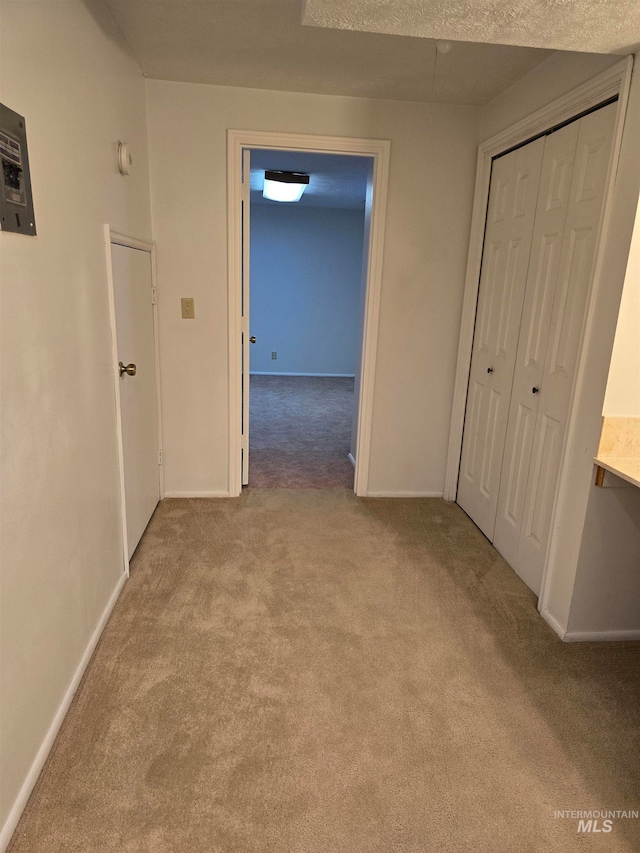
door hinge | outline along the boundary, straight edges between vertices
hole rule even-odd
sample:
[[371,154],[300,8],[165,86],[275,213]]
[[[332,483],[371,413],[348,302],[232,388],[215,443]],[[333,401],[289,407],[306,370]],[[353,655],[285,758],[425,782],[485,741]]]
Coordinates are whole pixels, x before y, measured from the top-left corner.
[[154,285],[152,288],[152,304],[157,304],[157,289]]
[[163,453],[162,449],[159,449],[158,452],[158,464],[161,465],[163,464]]

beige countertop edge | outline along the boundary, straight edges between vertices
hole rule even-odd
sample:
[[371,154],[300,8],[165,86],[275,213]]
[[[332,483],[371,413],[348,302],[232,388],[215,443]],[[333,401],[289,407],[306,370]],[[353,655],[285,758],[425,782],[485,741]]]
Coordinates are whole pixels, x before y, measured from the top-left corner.
[[599,456],[594,459],[594,463],[638,487],[640,487],[640,458],[635,457],[623,458],[604,456]]

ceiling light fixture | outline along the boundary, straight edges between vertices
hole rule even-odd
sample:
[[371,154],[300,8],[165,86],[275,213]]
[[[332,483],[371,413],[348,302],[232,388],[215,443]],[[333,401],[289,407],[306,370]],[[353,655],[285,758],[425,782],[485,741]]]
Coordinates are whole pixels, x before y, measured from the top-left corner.
[[265,173],[263,193],[263,197],[274,201],[283,202],[295,202],[299,201],[310,180],[309,175],[299,173],[282,171],[267,170]]

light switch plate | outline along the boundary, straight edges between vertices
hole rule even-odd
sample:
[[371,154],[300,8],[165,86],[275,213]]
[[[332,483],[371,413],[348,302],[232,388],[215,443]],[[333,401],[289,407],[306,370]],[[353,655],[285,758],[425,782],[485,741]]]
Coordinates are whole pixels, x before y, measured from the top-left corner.
[[181,301],[182,319],[191,319],[195,318],[195,302],[194,298],[182,298]]

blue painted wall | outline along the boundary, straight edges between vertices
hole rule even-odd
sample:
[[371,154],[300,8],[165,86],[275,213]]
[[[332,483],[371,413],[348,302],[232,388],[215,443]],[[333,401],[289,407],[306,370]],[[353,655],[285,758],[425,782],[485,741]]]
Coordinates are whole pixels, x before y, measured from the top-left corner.
[[[308,373],[313,374],[356,374],[363,244],[364,212],[359,210],[298,207],[294,205],[255,204],[251,206],[250,334],[256,336],[257,342],[251,348],[250,372]],[[278,353],[277,361],[270,358],[272,350]]]

